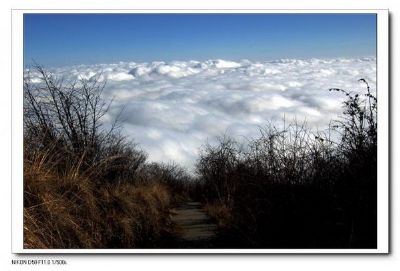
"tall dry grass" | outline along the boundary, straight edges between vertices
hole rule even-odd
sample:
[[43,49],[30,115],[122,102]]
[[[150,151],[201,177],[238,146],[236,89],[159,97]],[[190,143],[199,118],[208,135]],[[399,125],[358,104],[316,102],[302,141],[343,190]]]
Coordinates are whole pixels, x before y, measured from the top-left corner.
[[83,80],[66,85],[41,67],[36,67],[36,71],[41,74],[42,82],[38,84],[30,83],[29,76],[25,78],[24,95],[24,248],[130,248],[157,247],[170,230],[169,209],[179,195],[171,189],[184,177],[183,173],[174,167],[158,166],[163,169],[162,173],[153,170],[155,166],[146,163],[146,154],[124,138],[117,128],[117,122],[108,130],[102,125],[101,118],[106,115],[109,106],[102,100],[101,95],[104,85],[97,81]]
[[167,185],[149,180],[144,184],[135,184],[131,182],[122,181],[100,185],[93,177],[77,172],[75,167],[67,168],[61,173],[50,167],[48,162],[43,162],[44,156],[34,161],[25,161],[24,166],[24,248],[128,248],[157,246],[157,242],[169,229],[169,208],[172,203],[171,193]]

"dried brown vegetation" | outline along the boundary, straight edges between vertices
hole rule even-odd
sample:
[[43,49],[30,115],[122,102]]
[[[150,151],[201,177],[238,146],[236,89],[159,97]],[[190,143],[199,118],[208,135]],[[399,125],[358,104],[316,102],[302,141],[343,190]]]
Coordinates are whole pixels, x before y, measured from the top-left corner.
[[81,81],[67,86],[40,67],[35,67],[42,77],[42,84],[34,85],[26,77],[24,96],[24,248],[128,248],[157,246],[162,238],[170,229],[169,210],[178,196],[170,191],[178,182],[177,178],[183,178],[182,172],[173,167],[163,166],[162,174],[153,169],[157,166],[145,164],[146,155],[133,144],[120,135],[116,125],[106,130],[99,120],[107,113],[108,107],[101,99],[101,93],[104,86],[97,81]]
[[226,227],[229,227],[232,223],[232,210],[228,207],[226,205],[215,202],[213,203],[207,203],[204,205],[204,209],[213,220],[218,223],[218,227],[222,229]]
[[121,182],[99,186],[91,179],[69,171],[64,175],[54,173],[35,164],[25,163],[24,178],[25,193],[24,200],[24,248],[119,248],[152,247],[164,232],[168,230],[169,209],[171,204],[170,192],[165,185],[158,183],[152,183],[137,185]]

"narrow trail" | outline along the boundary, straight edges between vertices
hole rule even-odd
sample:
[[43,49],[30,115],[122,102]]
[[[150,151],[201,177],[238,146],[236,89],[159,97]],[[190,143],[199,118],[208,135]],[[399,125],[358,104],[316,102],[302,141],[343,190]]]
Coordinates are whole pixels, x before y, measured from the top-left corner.
[[217,225],[211,222],[211,220],[202,207],[201,202],[185,202],[172,210],[172,221],[176,224],[177,228],[177,237],[180,247],[187,247],[191,248],[204,247],[213,247],[213,241],[216,237]]

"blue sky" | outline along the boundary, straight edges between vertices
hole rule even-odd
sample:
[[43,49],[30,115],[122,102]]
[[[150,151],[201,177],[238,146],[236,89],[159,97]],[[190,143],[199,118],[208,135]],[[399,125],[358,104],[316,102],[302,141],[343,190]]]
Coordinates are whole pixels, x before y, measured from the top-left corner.
[[175,60],[202,60],[219,58],[233,60],[245,59],[256,60],[264,60],[284,58],[339,57],[375,56],[376,46],[376,18],[374,14],[180,14],[24,14],[24,57],[25,65],[31,64],[33,60],[40,64],[48,66],[59,66],[81,64],[110,63],[121,61],[133,61],[140,62],[160,60],[166,61]]

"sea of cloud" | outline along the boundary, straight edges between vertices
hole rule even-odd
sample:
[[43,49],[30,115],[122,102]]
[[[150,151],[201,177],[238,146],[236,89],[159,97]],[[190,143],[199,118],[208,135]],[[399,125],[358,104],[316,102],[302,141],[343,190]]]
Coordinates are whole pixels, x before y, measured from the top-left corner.
[[[339,88],[355,91],[362,91],[365,87],[357,81],[364,77],[374,91],[376,83],[376,59],[371,57],[364,58],[308,59],[284,59],[272,61],[257,62],[245,60],[235,62],[224,60],[158,62],[144,63],[124,62],[112,64],[83,65],[51,69],[54,73],[68,80],[89,79],[96,76],[100,80],[107,82],[104,92],[104,99],[113,100],[109,113],[105,118],[106,124],[111,122],[119,113],[124,133],[140,145],[142,149],[148,153],[150,161],[174,162],[192,169],[198,155],[200,147],[207,142],[212,142],[219,136],[226,134],[238,139],[253,138],[259,136],[259,128],[269,122],[277,123],[278,127],[285,117],[287,123],[295,118],[300,121],[306,120],[310,128],[322,130],[326,128],[331,120],[336,119],[342,110],[341,103],[344,98],[342,94],[329,92],[328,88]],[[40,81],[33,72],[31,82]]]

